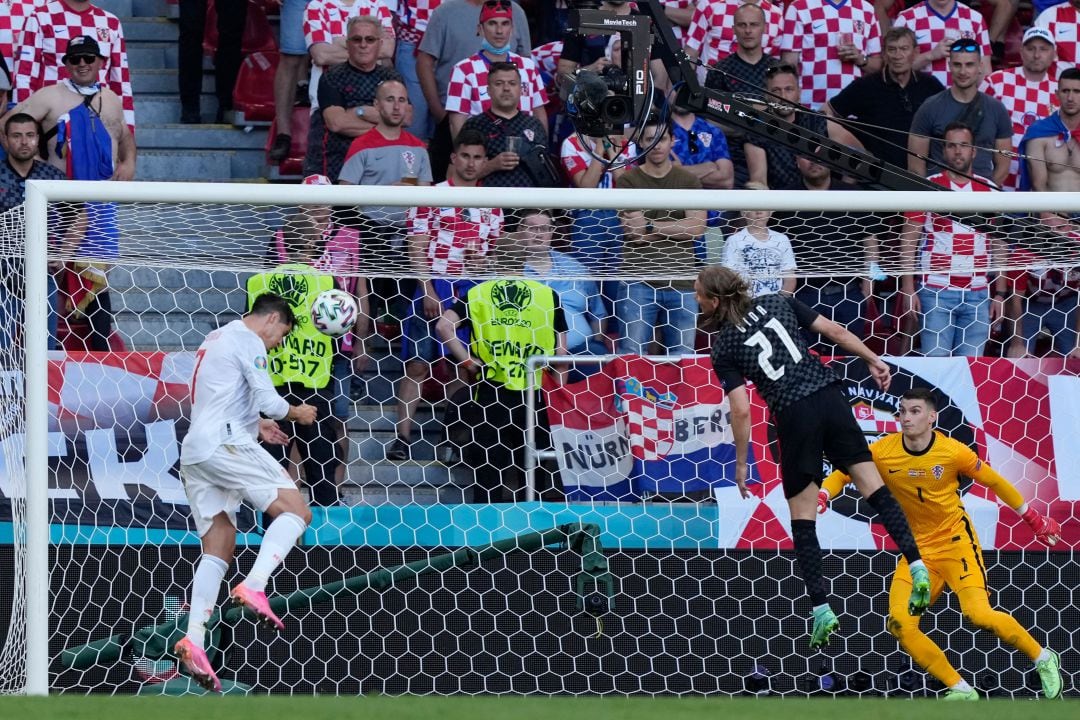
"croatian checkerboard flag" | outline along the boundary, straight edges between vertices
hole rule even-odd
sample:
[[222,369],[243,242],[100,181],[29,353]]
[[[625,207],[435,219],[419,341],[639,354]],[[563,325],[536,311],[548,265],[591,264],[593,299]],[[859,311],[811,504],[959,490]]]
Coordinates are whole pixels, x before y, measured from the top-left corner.
[[[707,358],[684,358],[674,362],[654,362],[635,355],[617,358],[585,381],[563,388],[549,386],[547,397],[553,444],[558,455],[563,484],[570,500],[630,500],[662,493],[680,494],[733,485],[735,455],[726,399],[714,377]],[[751,477],[757,478],[751,458]]]
[[630,478],[636,492],[643,497],[658,493],[678,494],[702,491],[733,484],[735,453],[733,437],[728,417],[728,404],[706,357],[687,357],[674,362],[656,362],[635,356],[623,356],[608,364],[605,371],[615,384],[615,410],[625,420],[631,452]]

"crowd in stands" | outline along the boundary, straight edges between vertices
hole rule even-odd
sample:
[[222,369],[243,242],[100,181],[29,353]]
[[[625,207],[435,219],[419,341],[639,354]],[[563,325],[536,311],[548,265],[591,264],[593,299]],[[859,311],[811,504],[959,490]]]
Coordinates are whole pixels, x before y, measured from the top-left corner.
[[[398,391],[397,438],[386,457],[407,460],[416,405],[434,362],[447,352],[438,323],[467,296],[469,271],[503,244],[526,248],[525,277],[549,278],[566,316],[565,350],[572,354],[610,351],[684,353],[702,348],[691,281],[617,278],[621,272],[640,275],[657,265],[683,267],[688,278],[706,258],[753,275],[755,292],[788,291],[863,338],[885,326],[888,352],[936,355],[1037,352],[1047,330],[1059,354],[1076,355],[1078,275],[1070,269],[994,274],[1015,249],[990,225],[918,211],[892,220],[861,214],[601,210],[586,208],[526,215],[497,208],[497,196],[478,192],[476,208],[365,208],[306,231],[321,239],[349,227],[361,271],[367,257],[435,278],[416,282],[373,276],[359,288],[368,315],[393,314],[401,321],[406,372]],[[566,0],[280,0],[273,123],[267,162],[276,167],[299,153],[306,182],[368,185],[845,191],[856,185],[782,143],[696,116],[658,100],[635,145],[624,136],[591,137],[575,131],[564,104],[576,70],[615,74],[623,51],[618,36],[570,34]],[[665,13],[705,86],[757,102],[776,117],[909,170],[953,191],[1080,191],[1080,70],[1075,69],[1079,0],[1040,2],[1018,13],[1016,0],[983,0],[978,10],[954,0],[663,0]],[[134,105],[122,27],[115,17],[85,0],[8,0],[0,5],[1,92],[11,96],[1,125],[8,157],[0,177],[3,209],[18,205],[27,178],[132,179],[135,166]],[[54,285],[76,294],[58,322],[83,323],[86,348],[109,348],[108,296],[101,266],[73,264],[57,274]],[[180,121],[201,123],[202,39],[208,19],[205,0],[180,0]],[[229,120],[242,53],[247,0],[216,0],[218,120]],[[62,242],[92,247],[98,260],[116,252],[117,231],[106,207],[89,207],[66,220]],[[1045,214],[1038,221],[1069,243],[1076,240],[1070,216]],[[882,272],[882,257],[896,253],[915,272],[896,278]],[[794,280],[798,268],[850,267],[850,274]],[[658,91],[672,90],[656,51],[650,65]],[[633,2],[606,0],[601,9],[620,15],[640,12]],[[295,126],[298,105],[311,115],[305,138]],[[994,328],[1004,328],[995,350],[987,345]],[[595,275],[594,282],[561,280],[565,276]],[[354,358],[363,357],[363,337],[357,337]],[[4,323],[17,316],[7,300]],[[469,380],[465,363],[454,382]]]

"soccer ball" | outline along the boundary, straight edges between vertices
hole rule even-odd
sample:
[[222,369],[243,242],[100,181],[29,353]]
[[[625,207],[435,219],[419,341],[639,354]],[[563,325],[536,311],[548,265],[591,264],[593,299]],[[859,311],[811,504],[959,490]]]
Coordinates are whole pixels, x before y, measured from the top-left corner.
[[329,337],[341,337],[352,329],[357,319],[359,312],[356,302],[350,294],[337,289],[330,289],[319,294],[313,303],[311,309],[311,317],[316,329]]

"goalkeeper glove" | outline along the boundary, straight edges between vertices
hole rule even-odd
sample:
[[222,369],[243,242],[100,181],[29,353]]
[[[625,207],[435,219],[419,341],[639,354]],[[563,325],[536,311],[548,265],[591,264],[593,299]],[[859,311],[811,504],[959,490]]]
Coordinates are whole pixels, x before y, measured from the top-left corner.
[[821,489],[818,495],[817,502],[817,514],[824,514],[828,508],[830,496],[827,490]]
[[1022,519],[1029,525],[1034,533],[1036,538],[1045,544],[1052,547],[1057,543],[1060,537],[1060,526],[1058,522],[1051,517],[1039,515],[1033,508],[1028,508],[1022,515]]

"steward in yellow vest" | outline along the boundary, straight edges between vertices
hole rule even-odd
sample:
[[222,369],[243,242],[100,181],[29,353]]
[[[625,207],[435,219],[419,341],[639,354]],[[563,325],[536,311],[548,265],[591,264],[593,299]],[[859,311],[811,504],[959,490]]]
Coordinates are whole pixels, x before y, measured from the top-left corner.
[[256,297],[269,291],[288,300],[296,318],[296,324],[280,345],[268,352],[269,372],[276,388],[288,384],[299,384],[311,389],[325,389],[330,381],[335,348],[333,339],[317,331],[311,319],[311,307],[319,294],[334,287],[334,277],[302,263],[288,263],[279,266],[270,272],[253,275],[247,282],[249,310]]
[[[335,506],[340,500],[335,473],[342,463],[335,448],[338,437],[337,422],[331,414],[332,391],[331,376],[335,349],[335,340],[317,331],[311,319],[311,305],[321,292],[334,288],[334,277],[303,263],[285,263],[271,271],[254,275],[247,281],[248,307],[261,294],[270,292],[285,298],[293,309],[296,323],[280,345],[268,352],[269,373],[280,394],[292,403],[309,403],[317,408],[317,422],[307,426],[279,422],[285,432],[299,444],[299,453],[303,463],[305,480],[310,490],[312,505]],[[287,467],[290,445],[265,445],[266,449]]]
[[[479,379],[473,393],[472,402],[462,409],[462,417],[472,428],[472,441],[464,450],[463,459],[476,473],[473,502],[502,502],[504,488],[510,491],[510,501],[525,499],[524,460],[527,392],[536,392],[538,388],[529,386],[527,359],[533,356],[565,354],[566,321],[556,293],[549,287],[537,281],[525,279],[499,279],[485,281],[471,288],[464,299],[443,313],[435,329],[451,354]],[[538,398],[538,446],[546,446],[546,414]],[[471,328],[471,353],[456,335],[457,326],[467,321]]]

